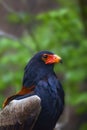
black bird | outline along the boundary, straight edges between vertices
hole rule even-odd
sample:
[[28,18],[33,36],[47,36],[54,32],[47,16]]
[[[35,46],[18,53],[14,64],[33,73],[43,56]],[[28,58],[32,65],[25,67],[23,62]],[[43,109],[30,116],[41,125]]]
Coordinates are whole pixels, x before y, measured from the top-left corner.
[[[31,59],[25,68],[23,80],[23,86],[20,92],[6,99],[3,106],[4,107],[0,113],[0,116],[2,112],[2,118],[0,118],[0,125],[2,129],[0,129],[1,130],[32,130],[53,130],[59,118],[63,111],[64,107],[64,92],[60,83],[53,69],[54,69],[54,64],[57,63],[62,62],[62,59],[58,56],[51,52],[47,51],[43,51],[39,52],[35,55]],[[5,118],[5,115],[7,114],[3,114],[7,109],[7,112],[10,116]],[[11,115],[10,110],[10,108],[12,112],[13,110],[13,114]],[[16,114],[17,119],[12,117],[15,117]],[[26,114],[22,113],[24,112],[28,114]],[[3,122],[1,121],[2,119],[3,117]],[[5,121],[7,122],[5,125]],[[26,100],[27,98],[28,100],[28,101]],[[18,106],[18,107],[15,106],[19,105]],[[17,111],[17,115],[16,113]]]

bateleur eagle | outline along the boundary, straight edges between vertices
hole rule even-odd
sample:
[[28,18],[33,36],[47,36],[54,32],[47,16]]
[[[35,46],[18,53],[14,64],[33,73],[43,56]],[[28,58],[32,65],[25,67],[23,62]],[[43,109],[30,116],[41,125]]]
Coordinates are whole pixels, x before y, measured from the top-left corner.
[[34,55],[26,66],[24,72],[23,82],[23,86],[21,90],[16,94],[6,99],[3,105],[3,109],[0,112],[0,130],[53,130],[60,116],[63,111],[64,105],[64,92],[60,83],[53,69],[54,69],[54,64],[62,62],[62,59],[58,56],[51,52],[47,51],[41,51]]

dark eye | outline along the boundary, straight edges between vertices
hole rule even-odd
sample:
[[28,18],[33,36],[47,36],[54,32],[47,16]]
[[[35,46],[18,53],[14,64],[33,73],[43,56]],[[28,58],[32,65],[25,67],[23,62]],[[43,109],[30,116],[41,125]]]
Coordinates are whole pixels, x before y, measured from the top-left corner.
[[45,54],[44,53],[43,58],[47,58],[48,56],[49,55]]

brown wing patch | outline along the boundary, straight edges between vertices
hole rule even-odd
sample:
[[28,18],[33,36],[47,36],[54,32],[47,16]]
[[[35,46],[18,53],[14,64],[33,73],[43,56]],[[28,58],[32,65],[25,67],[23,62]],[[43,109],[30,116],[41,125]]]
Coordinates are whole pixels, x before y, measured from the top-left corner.
[[22,87],[21,91],[18,92],[17,95],[24,95],[30,93],[34,90],[35,86],[32,86],[28,88],[24,87]]
[[6,99],[5,100],[2,107],[4,108],[8,103],[9,105],[9,102],[18,97],[22,95],[18,95],[14,94],[16,95],[11,96]]
[[20,96],[24,96],[22,95],[28,94],[32,92],[33,92],[33,91],[35,87],[36,86],[32,86],[28,88],[24,87],[22,87],[21,91],[20,91],[16,94],[7,98],[4,102],[3,104],[3,108],[11,101],[16,98]]

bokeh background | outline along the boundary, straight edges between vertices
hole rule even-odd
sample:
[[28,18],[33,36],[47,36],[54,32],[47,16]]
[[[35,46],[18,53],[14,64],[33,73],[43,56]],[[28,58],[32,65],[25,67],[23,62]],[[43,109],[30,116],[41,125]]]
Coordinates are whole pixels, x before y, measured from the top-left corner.
[[49,50],[61,56],[63,60],[63,64],[56,65],[55,70],[62,84],[65,91],[65,109],[63,114],[55,129],[58,130],[87,130],[87,1],[85,0],[47,0],[0,0],[0,109],[3,102],[6,97],[12,95],[20,89],[22,85],[22,79],[25,65],[33,55],[37,52],[41,50]]

